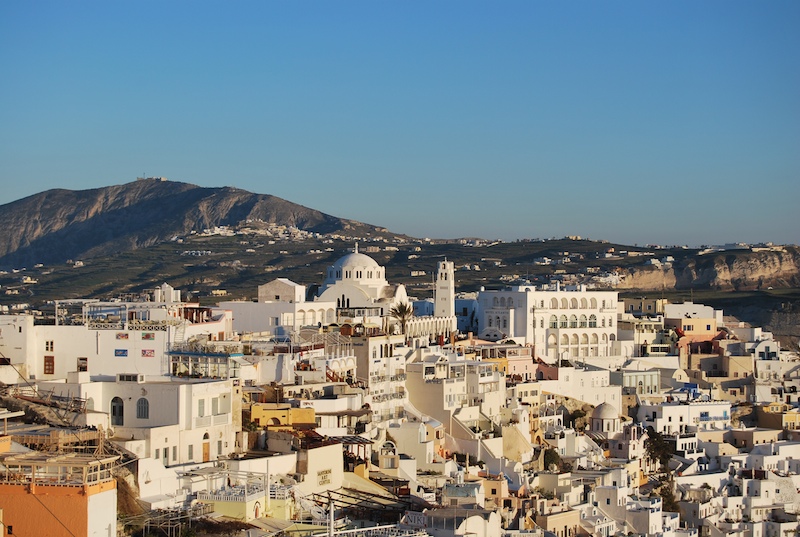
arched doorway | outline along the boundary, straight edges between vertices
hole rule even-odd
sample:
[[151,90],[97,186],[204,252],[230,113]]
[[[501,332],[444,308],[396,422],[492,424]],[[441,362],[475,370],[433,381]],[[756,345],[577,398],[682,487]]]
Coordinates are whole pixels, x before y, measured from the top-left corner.
[[123,413],[124,415],[124,404],[123,400],[119,397],[114,397],[111,401],[111,426],[123,426],[124,422]]
[[205,433],[203,437],[203,462],[210,462],[210,438],[208,433]]

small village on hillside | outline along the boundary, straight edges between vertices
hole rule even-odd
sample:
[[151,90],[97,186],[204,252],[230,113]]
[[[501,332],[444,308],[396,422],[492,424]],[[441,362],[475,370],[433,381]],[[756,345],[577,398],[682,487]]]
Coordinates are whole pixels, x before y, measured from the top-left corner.
[[149,293],[110,300],[64,298],[53,302],[50,316],[25,310],[0,314],[0,522],[6,535],[79,536],[166,535],[328,536],[545,537],[654,535],[664,537],[788,537],[800,530],[800,356],[766,331],[704,304],[647,297],[621,299],[616,291],[561,279],[530,283],[516,277],[507,288],[458,293],[453,261],[436,262],[432,299],[416,299],[404,285],[388,281],[385,268],[356,245],[325,270],[322,281],[266,280],[251,292],[257,299],[200,304],[166,282],[154,282]]

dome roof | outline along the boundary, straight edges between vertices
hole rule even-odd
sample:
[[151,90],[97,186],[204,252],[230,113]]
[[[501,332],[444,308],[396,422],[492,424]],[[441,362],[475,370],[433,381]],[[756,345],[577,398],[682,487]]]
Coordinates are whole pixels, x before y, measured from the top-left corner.
[[378,263],[373,259],[367,255],[356,252],[345,255],[342,257],[333,264],[333,268],[340,269],[346,267],[375,268],[379,268]]
[[593,419],[610,420],[619,419],[618,410],[613,406],[609,404],[604,402],[596,407],[593,411],[591,417]]

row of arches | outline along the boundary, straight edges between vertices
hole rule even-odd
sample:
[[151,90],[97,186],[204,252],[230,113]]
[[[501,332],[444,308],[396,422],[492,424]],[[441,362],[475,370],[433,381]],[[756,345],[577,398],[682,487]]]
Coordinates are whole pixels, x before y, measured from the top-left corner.
[[[598,309],[598,300],[595,298],[588,299],[584,297],[580,298],[573,298],[569,299],[565,298],[558,299],[554,297],[549,300],[549,309]],[[495,296],[492,300],[492,307],[501,307],[514,308],[514,301],[513,297],[499,297]],[[543,300],[538,302],[538,306],[534,301],[534,307],[545,308],[545,301]],[[601,308],[607,308],[607,302],[605,299],[600,301]]]
[[[596,314],[591,314],[587,317],[584,313],[579,316],[573,314],[568,317],[564,314],[559,317],[555,315],[551,315],[549,321],[549,328],[553,329],[562,328],[598,328],[598,320]],[[601,317],[599,327],[603,328],[608,327],[613,327],[613,317]]]
[[456,330],[457,319],[453,316],[448,317],[416,317],[407,321],[406,326],[406,335],[411,338],[415,337],[436,336],[442,335],[447,336],[452,332]]
[[[554,297],[550,299],[549,305],[550,309],[598,309],[598,302],[596,298],[592,298],[588,299],[584,297],[580,298],[581,299],[573,298],[569,299],[565,298],[558,299]],[[601,300],[601,307],[606,308],[606,300]]]
[[576,333],[570,334],[561,333],[559,337],[554,334],[549,335],[547,341],[548,354],[552,356],[561,356],[565,351],[572,357],[581,357],[604,356],[609,355],[610,351],[610,347],[616,340],[616,335],[603,333],[599,335],[597,333],[589,334],[584,333],[580,335]]
[[335,322],[335,310],[331,308],[328,309],[306,310],[301,309],[296,312],[296,317],[295,321],[297,326],[311,326],[319,324],[317,323],[328,324]]

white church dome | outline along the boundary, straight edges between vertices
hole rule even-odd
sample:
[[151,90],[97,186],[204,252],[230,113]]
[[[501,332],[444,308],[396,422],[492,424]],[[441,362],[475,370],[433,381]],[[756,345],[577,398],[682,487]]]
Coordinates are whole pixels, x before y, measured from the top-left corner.
[[613,406],[605,402],[598,406],[594,409],[591,415],[592,419],[611,420],[618,419],[619,415],[617,409]]
[[360,253],[356,252],[348,254],[342,257],[333,264],[332,268],[336,269],[353,268],[378,268],[380,267],[376,261],[367,255]]

